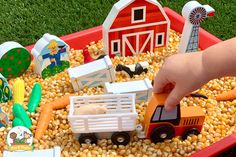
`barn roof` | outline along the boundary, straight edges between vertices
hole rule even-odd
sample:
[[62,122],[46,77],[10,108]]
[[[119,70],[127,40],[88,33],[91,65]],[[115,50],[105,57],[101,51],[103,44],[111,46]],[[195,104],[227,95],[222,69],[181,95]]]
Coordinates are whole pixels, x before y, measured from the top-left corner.
[[[105,20],[103,24],[103,28],[106,30],[110,29],[110,28],[120,11],[130,4],[136,0],[121,0],[119,1],[114,5],[113,6],[110,12]],[[146,0],[146,1],[151,3],[159,7],[160,9],[160,10],[167,21],[169,21],[169,19],[166,14],[162,8],[161,4],[155,0]]]

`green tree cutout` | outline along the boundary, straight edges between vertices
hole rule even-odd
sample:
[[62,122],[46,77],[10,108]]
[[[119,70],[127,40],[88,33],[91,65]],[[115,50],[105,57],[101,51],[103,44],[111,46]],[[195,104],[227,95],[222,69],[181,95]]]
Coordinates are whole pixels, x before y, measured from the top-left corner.
[[21,76],[24,72],[25,73],[30,65],[31,61],[31,56],[29,52],[24,48],[16,48],[9,50],[7,53],[0,58],[0,73],[6,78],[13,78]]

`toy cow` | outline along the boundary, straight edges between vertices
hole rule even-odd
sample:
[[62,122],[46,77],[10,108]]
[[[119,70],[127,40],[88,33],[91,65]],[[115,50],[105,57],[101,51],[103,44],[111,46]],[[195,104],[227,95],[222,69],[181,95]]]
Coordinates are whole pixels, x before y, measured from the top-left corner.
[[124,65],[118,64],[116,67],[116,71],[119,72],[123,72],[131,78],[135,77],[133,76],[135,75],[139,75],[143,73],[143,72],[146,73],[148,72],[149,63],[147,62],[141,62],[136,64],[130,65]]

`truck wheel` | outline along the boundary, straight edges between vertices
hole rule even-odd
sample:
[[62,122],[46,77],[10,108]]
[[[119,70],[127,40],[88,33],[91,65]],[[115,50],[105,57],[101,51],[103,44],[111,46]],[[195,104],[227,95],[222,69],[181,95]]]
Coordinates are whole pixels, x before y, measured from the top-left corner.
[[81,134],[79,138],[79,143],[81,144],[85,143],[83,144],[97,144],[97,137],[93,134]]
[[129,133],[125,132],[118,132],[114,133],[111,137],[112,143],[116,145],[127,145],[130,141],[130,137]]
[[174,128],[170,125],[162,125],[164,126],[159,126],[155,128],[152,130],[150,138],[153,143],[162,142],[167,139],[172,139],[174,137],[175,133],[175,132]]
[[188,136],[191,136],[200,134],[200,130],[196,128],[189,128],[191,129],[186,129],[183,134],[182,137],[183,140],[187,139]]

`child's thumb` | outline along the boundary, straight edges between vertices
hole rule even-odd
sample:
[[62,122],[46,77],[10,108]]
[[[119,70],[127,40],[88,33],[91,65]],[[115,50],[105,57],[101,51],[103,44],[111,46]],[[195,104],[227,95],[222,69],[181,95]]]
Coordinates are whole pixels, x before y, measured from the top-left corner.
[[183,89],[179,86],[176,85],[167,98],[165,104],[165,110],[168,112],[173,110],[180,102],[185,95],[186,94]]

